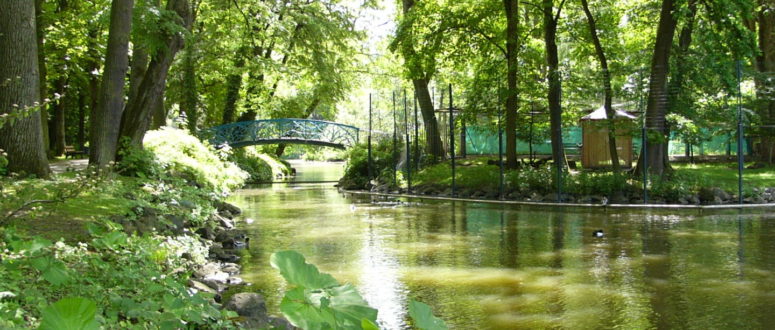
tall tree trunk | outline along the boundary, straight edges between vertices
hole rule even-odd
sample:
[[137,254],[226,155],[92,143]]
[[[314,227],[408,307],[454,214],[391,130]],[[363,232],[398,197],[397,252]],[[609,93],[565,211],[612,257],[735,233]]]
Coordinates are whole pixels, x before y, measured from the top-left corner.
[[131,29],[132,18],[133,0],[113,0],[111,5],[110,24],[106,58],[104,71],[96,108],[92,109],[91,120],[91,126],[92,132],[90,142],[90,163],[104,169],[115,160],[121,119],[124,106],[124,92],[125,78],[128,67],[128,47]]
[[[166,79],[169,68],[176,54],[184,46],[184,40],[179,34],[168,36],[164,51],[157,53],[151,60],[140,85],[135,99],[129,101],[128,106],[121,121],[121,138],[128,138],[130,146],[140,148],[142,147],[142,139],[150,126],[153,110],[162,100],[163,93],[166,86]],[[175,12],[182,19],[181,23],[185,29],[190,30],[193,18],[188,0],[169,0],[166,9]]]
[[[43,100],[47,97],[48,93],[47,88],[47,71],[45,63],[44,41],[45,37],[46,22],[43,19],[43,15],[42,8],[43,0],[35,0],[36,32],[36,36],[38,56],[38,65],[40,80],[39,86],[40,92],[40,103],[43,104]],[[47,105],[42,105],[39,114],[41,121],[41,127],[44,144],[44,148],[47,156],[49,152],[49,142],[48,116]]]
[[518,34],[519,16],[519,0],[503,0],[507,24],[505,33],[506,37],[507,86],[505,108],[505,126],[507,167],[512,168],[516,168],[518,163],[517,154],[516,123],[518,111],[518,94],[517,85],[518,63],[518,46],[519,38]]
[[[597,33],[596,21],[589,8],[587,0],[580,0],[587,19],[596,54],[600,63],[602,73],[604,93],[604,104],[607,120],[608,139],[609,147],[609,153],[611,158],[613,171],[616,173],[620,172],[621,166],[620,166],[616,140],[615,113],[612,107],[612,99],[611,76],[608,66],[607,58]],[[626,166],[631,166],[631,163]]]
[[239,98],[239,94],[242,83],[242,74],[241,69],[245,66],[245,61],[241,53],[239,52],[235,55],[234,68],[239,71],[227,76],[226,83],[226,96],[222,120],[222,124],[226,124],[234,122],[234,119],[236,111],[236,104]]
[[[65,102],[65,98],[63,97],[52,101],[53,116],[49,128],[51,129],[49,133],[51,142],[50,148],[51,152],[54,156],[63,156],[66,143]],[[67,83],[67,77],[63,75],[56,80],[55,87],[56,93],[64,96]]]
[[182,64],[183,68],[183,80],[182,84],[183,90],[183,98],[181,104],[182,111],[186,114],[188,130],[193,134],[196,134],[197,130],[197,124],[199,115],[197,110],[198,100],[196,81],[196,67],[194,49],[195,45],[192,43],[186,46],[187,48],[183,55],[183,59]]
[[[435,115],[435,111],[428,87],[428,83],[434,72],[426,72],[426,69],[412,60],[418,56],[411,41],[405,41],[402,45],[401,50],[407,70],[410,74],[422,115],[426,138],[426,152],[432,157],[432,161],[441,161],[445,156],[437,119]],[[415,0],[402,0],[403,10],[404,16],[409,15],[411,10],[415,3]],[[408,64],[414,62],[414,64]]]
[[558,8],[558,14],[555,16],[553,8],[553,0],[543,0],[544,33],[546,52],[546,57],[548,68],[548,100],[550,116],[550,122],[552,154],[554,162],[558,167],[565,162],[565,157],[562,136],[562,118],[561,95],[562,88],[559,73],[559,65],[558,52],[556,40],[557,26],[557,22],[559,18],[559,14],[562,8]]
[[677,21],[675,15],[675,0],[663,0],[661,10],[652,60],[645,122],[648,138],[647,157],[644,159],[642,150],[636,169],[635,174],[643,173],[641,169],[645,161],[651,174],[660,176],[671,168],[667,161],[666,115],[668,104],[667,78],[669,71],[669,58]]
[[48,177],[50,172],[45,150],[41,127],[41,118],[38,112],[40,108],[40,83],[36,29],[35,2],[23,0],[5,0],[0,2],[0,53],[0,110],[0,114],[21,115],[11,123],[0,124],[0,148],[6,152],[9,163],[8,168],[9,172],[34,174],[40,177]]
[[168,114],[167,109],[164,105],[164,96],[162,95],[159,102],[157,102],[153,109],[152,120],[150,129],[155,130],[160,128],[166,125],[167,116]]
[[86,96],[83,90],[80,90],[78,97],[78,129],[76,139],[77,146],[79,150],[83,150],[85,143],[85,134],[86,108]]
[[413,79],[412,81],[422,116],[426,139],[426,153],[439,161],[443,159],[445,154],[440,135],[437,119],[435,115],[435,111],[431,97],[429,92],[428,81],[424,79]]
[[775,0],[760,0],[761,7],[757,19],[759,27],[758,38],[760,53],[756,60],[759,77],[755,80],[758,103],[757,109],[765,127],[762,131],[762,142],[760,150],[760,160],[771,164],[775,162]]

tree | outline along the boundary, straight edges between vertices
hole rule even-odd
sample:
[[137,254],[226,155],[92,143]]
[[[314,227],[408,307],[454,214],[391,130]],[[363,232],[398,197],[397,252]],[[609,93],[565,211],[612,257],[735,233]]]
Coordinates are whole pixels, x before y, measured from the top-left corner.
[[620,166],[616,143],[615,113],[612,107],[612,103],[613,93],[611,85],[611,74],[608,67],[608,61],[603,47],[598,36],[597,29],[597,25],[595,19],[590,10],[587,0],[581,0],[582,8],[587,19],[591,37],[599,63],[601,67],[603,83],[604,97],[604,107],[606,112],[608,133],[609,151],[612,162],[613,171],[618,173],[620,170]]
[[109,35],[104,71],[100,88],[97,105],[92,111],[91,116],[92,123],[90,137],[90,164],[105,168],[115,160],[118,143],[119,130],[124,107],[124,92],[125,78],[128,67],[128,49],[132,20],[132,11],[134,4],[134,0],[113,0],[111,7]]
[[668,92],[667,88],[670,54],[677,23],[675,12],[676,7],[675,0],[663,0],[660,13],[650,70],[649,89],[645,119],[648,141],[646,153],[642,150],[635,173],[642,173],[641,166],[647,166],[650,172],[655,175],[660,176],[671,169],[668,162],[666,133],[667,133],[666,117],[668,106]]
[[9,121],[4,124],[0,121],[0,146],[8,155],[8,170],[11,172],[35,174],[39,177],[48,177],[50,172],[44,147],[39,111],[41,106],[40,100],[38,56],[34,2],[23,0],[0,1],[0,64],[0,100],[0,116]]
[[416,21],[421,15],[416,13],[415,0],[402,0],[403,16],[398,29],[396,40],[391,46],[394,51],[400,51],[404,61],[404,69],[414,88],[422,116],[425,130],[426,142],[426,153],[440,161],[445,156],[434,108],[430,94],[428,84],[435,72],[434,61],[444,31],[439,31],[434,35],[429,48],[419,51],[415,50],[415,45],[418,41],[413,30],[418,28]]
[[554,0],[543,0],[543,12],[544,34],[545,47],[546,51],[548,90],[547,96],[549,108],[552,151],[552,156],[556,166],[561,166],[565,161],[565,156],[562,135],[562,108],[561,101],[562,87],[559,74],[559,58],[557,46],[557,25],[562,9],[564,2],[562,0],[555,15],[554,10]]
[[759,54],[756,59],[756,67],[759,73],[756,82],[756,95],[758,99],[758,112],[766,128],[763,130],[761,154],[761,160],[771,164],[775,162],[775,0],[760,0],[760,9],[757,14]]
[[167,11],[175,14],[172,18],[174,27],[169,27],[169,30],[160,31],[164,43],[162,48],[155,51],[142,78],[136,96],[129,100],[121,122],[121,137],[129,139],[129,145],[140,148],[142,147],[142,139],[150,126],[154,109],[161,106],[162,98],[166,85],[168,71],[177,52],[183,48],[184,44],[183,34],[190,30],[194,19],[194,13],[188,0],[168,0],[166,7]]
[[506,19],[507,24],[505,32],[506,36],[506,47],[507,81],[507,90],[505,108],[505,125],[506,145],[507,167],[512,168],[517,168],[517,150],[516,125],[518,108],[517,99],[518,95],[517,84],[518,56],[518,43],[519,37],[518,33],[519,19],[519,0],[503,0]]

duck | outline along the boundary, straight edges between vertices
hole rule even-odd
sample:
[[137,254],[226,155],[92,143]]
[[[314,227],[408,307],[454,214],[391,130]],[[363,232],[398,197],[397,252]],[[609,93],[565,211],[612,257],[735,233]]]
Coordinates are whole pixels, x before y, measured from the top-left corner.
[[602,230],[595,230],[593,233],[593,237],[598,238],[602,238],[604,235],[604,231]]

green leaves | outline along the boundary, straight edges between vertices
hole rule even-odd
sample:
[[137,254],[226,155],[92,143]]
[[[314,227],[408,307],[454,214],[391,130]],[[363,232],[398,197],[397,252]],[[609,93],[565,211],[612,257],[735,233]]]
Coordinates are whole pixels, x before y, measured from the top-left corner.
[[66,329],[75,330],[98,329],[98,324],[95,318],[96,314],[96,304],[92,301],[87,299],[76,297],[62,299],[46,308],[41,312],[42,318],[42,322],[39,329],[43,330]]
[[377,310],[371,308],[351,284],[340,285],[331,275],[319,272],[315,266],[307,263],[302,255],[294,251],[282,251],[273,254],[270,261],[272,266],[280,271],[281,275],[291,284],[296,287],[286,293],[280,305],[280,309],[289,321],[296,326],[306,329],[331,329],[335,328],[358,329],[376,329]]
[[415,327],[424,330],[437,330],[448,329],[446,323],[441,319],[433,315],[431,309],[427,304],[417,301],[411,300],[409,306],[409,314],[413,321]]
[[54,285],[61,285],[69,282],[71,278],[64,263],[49,256],[48,256],[31,259],[31,263],[34,268],[41,272],[41,275],[45,280]]

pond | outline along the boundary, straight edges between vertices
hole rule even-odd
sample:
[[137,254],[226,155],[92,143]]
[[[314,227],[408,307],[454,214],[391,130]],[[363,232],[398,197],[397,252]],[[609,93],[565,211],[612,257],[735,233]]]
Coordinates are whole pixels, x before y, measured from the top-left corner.
[[[331,183],[315,184],[291,183],[259,186],[240,191],[231,199],[256,221],[244,227],[251,234],[251,246],[243,261],[243,276],[265,295],[270,311],[279,315],[278,306],[286,285],[278,272],[269,266],[269,256],[277,250],[292,249],[301,252],[311,262],[340,281],[354,283],[371,306],[379,310],[379,324],[386,329],[406,329],[407,308],[410,298],[425,302],[454,329],[533,329],[556,328],[579,329],[620,328],[632,329],[665,328],[713,329],[724,328],[767,328],[775,323],[775,218],[766,214],[726,214],[700,215],[696,210],[678,215],[659,212],[521,207],[462,202],[429,201],[343,195]],[[316,181],[335,179],[341,175],[342,165],[296,164],[301,180]],[[314,180],[306,179],[304,172],[314,174]],[[602,238],[593,234],[602,229]]]

